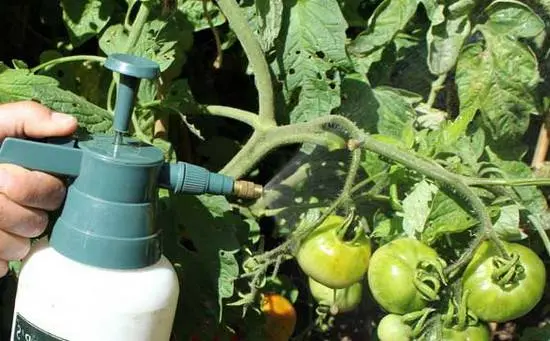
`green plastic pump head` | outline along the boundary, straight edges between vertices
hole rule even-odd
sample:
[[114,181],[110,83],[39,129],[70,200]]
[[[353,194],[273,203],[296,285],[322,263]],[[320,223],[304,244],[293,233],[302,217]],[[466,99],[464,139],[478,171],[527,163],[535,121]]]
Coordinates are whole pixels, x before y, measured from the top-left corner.
[[67,192],[67,197],[61,213],[53,228],[50,243],[60,253],[76,261],[99,267],[117,269],[133,269],[155,264],[161,256],[161,232],[156,222],[157,191],[159,187],[168,188],[174,192],[196,194],[207,193],[227,195],[236,194],[245,197],[256,197],[262,192],[259,186],[214,173],[195,165],[180,162],[173,164],[165,163],[162,151],[154,146],[123,136],[128,133],[136,94],[141,79],[155,79],[160,73],[159,66],[150,60],[126,54],[114,54],[107,59],[105,67],[119,74],[119,81],[113,126],[115,135],[92,135],[86,139],[55,144],[11,138],[4,140],[0,149],[0,161],[14,163],[32,169],[76,177]]

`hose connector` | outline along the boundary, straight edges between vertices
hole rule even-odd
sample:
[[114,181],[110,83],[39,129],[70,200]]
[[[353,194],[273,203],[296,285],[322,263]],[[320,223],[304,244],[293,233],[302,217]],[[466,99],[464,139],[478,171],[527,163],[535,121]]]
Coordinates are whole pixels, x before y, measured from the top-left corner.
[[209,171],[202,167],[184,162],[164,164],[161,169],[159,176],[159,185],[164,188],[171,189],[174,193],[199,194],[234,195],[241,198],[251,199],[258,198],[262,195],[263,191],[262,186],[247,181],[235,180],[231,177]]

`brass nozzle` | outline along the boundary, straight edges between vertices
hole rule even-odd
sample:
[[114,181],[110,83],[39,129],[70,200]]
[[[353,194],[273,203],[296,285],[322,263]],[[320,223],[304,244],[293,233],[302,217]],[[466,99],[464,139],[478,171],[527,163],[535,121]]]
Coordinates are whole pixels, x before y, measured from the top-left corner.
[[238,180],[234,182],[233,194],[241,198],[250,199],[256,199],[262,196],[263,192],[263,187],[260,185],[248,181]]

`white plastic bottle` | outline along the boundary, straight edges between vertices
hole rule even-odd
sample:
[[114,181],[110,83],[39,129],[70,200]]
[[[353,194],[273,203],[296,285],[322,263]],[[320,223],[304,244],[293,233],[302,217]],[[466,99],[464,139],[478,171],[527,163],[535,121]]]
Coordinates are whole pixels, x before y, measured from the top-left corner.
[[30,254],[24,262],[19,279],[11,341],[55,341],[59,340],[78,341],[169,341],[179,293],[177,276],[170,262],[164,256],[155,264],[138,270],[125,270],[107,269],[86,265],[72,260],[60,254],[43,239],[34,246]]

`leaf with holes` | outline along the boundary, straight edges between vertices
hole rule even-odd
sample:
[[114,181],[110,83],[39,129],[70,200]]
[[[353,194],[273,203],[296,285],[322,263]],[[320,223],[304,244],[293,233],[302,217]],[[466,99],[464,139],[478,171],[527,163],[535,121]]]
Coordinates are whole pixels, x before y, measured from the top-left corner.
[[77,118],[80,126],[93,133],[100,132],[105,132],[111,129],[112,121],[112,117],[109,112],[87,101],[83,98],[71,92],[59,88],[58,83],[55,79],[48,77],[35,75],[26,70],[16,70],[8,68],[4,64],[0,64],[0,103],[23,100],[35,100],[54,110],[66,113],[71,114]]
[[81,0],[77,1],[71,0],[61,0],[61,6],[63,10],[63,19],[69,33],[72,44],[76,47],[81,45],[88,40],[92,38],[102,31],[109,21],[114,9],[115,0]]
[[179,273],[183,292],[194,299],[182,300],[179,311],[184,312],[185,318],[179,318],[180,323],[176,324],[176,332],[187,341],[189,333],[204,323],[217,324],[223,312],[222,299],[234,296],[234,280],[237,276],[239,271],[236,256],[241,247],[235,232],[241,229],[247,231],[248,225],[239,216],[232,212],[231,206],[223,196],[202,195],[198,196],[178,195],[170,195],[165,191],[161,191],[159,222],[164,228],[164,253],[174,264]]
[[319,116],[328,115],[332,110],[340,105],[340,75],[338,67],[348,62],[345,49],[346,36],[345,32],[347,25],[336,0],[310,0],[288,2],[290,16],[287,20],[287,26],[282,33],[285,38],[279,52],[283,58],[275,61],[274,67],[278,69],[280,78],[284,80],[284,91],[286,100],[290,107],[290,122],[303,122]]
[[482,112],[483,126],[494,143],[504,146],[515,144],[519,141],[528,128],[530,115],[537,112],[535,99],[533,93],[540,79],[536,58],[527,46],[506,36],[495,36],[491,30],[481,28],[485,38],[485,44],[475,43],[468,45],[461,54],[457,67],[456,80],[460,102],[460,115],[455,123],[448,128],[448,137],[450,141],[456,140],[465,130],[477,111]]

